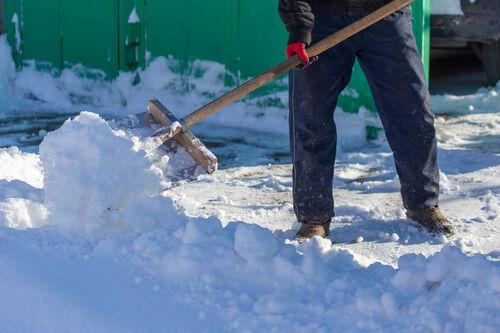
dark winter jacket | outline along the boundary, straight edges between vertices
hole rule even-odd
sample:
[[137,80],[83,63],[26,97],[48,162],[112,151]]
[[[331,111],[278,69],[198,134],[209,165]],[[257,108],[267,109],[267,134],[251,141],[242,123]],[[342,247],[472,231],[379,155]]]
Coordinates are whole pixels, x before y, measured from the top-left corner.
[[290,35],[289,44],[299,42],[303,42],[309,45],[311,42],[311,33],[314,26],[314,11],[324,11],[333,12],[342,15],[360,15],[367,14],[379,8],[392,0],[279,0],[279,14],[287,29]]

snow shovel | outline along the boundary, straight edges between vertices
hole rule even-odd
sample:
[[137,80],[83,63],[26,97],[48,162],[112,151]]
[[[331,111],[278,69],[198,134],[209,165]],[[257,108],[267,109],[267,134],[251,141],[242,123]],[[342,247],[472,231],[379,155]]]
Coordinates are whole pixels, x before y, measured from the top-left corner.
[[[263,73],[195,111],[182,119],[178,119],[164,106],[158,100],[154,99],[149,102],[148,109],[149,118],[163,126],[152,135],[159,146],[172,139],[187,150],[198,164],[202,166],[209,175],[217,171],[217,158],[202,142],[191,133],[189,129],[194,125],[199,123],[208,117],[286,73],[302,65],[301,59],[295,55]],[[416,0],[394,0],[356,22],[340,30],[308,48],[307,51],[310,57],[314,58],[370,26],[410,4]]]

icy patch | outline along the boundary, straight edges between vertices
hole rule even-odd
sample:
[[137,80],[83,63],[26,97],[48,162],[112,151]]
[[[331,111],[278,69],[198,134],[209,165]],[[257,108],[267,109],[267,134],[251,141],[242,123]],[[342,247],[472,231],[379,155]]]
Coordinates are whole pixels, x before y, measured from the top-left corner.
[[436,120],[437,137],[440,143],[446,147],[452,147],[471,148],[493,153],[500,153],[499,137],[500,133],[500,115],[498,112],[498,105],[500,105],[500,82],[496,87],[479,89],[475,94],[462,96],[446,95],[432,96],[433,109],[437,115]]
[[253,188],[261,189],[274,190],[280,192],[288,192],[292,190],[292,183],[290,179],[285,179],[282,177],[277,176],[273,175],[268,176],[264,177],[260,183],[253,186]]
[[[445,147],[461,147],[478,149],[487,152],[496,153],[500,153],[500,113],[489,113],[487,114],[475,114],[459,116],[451,118],[441,117],[437,117],[437,137],[439,142]],[[449,130],[454,127],[454,131]]]
[[152,165],[144,152],[120,131],[113,131],[105,121],[96,114],[84,112],[77,117],[68,121],[58,130],[48,134],[40,146],[40,157],[43,164],[45,183],[46,204],[49,211],[49,219],[51,223],[71,229],[81,229],[89,231],[107,224],[117,215],[142,199],[157,195],[161,188],[161,171]]

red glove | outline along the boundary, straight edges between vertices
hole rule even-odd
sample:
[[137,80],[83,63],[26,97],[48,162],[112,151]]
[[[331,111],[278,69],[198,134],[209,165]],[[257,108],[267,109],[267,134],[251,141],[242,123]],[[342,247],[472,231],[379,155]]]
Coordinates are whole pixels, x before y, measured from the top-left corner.
[[289,45],[288,46],[286,50],[286,53],[289,59],[291,57],[295,54],[297,54],[300,59],[305,63],[308,64],[309,62],[309,57],[305,48],[305,44],[301,42],[297,42]]

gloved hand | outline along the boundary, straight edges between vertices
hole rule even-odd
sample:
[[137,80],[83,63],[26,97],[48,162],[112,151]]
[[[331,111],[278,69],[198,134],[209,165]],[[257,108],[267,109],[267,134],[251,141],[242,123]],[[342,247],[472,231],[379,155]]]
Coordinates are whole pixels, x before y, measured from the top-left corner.
[[288,46],[286,50],[286,53],[289,59],[291,57],[295,54],[297,54],[300,59],[306,64],[310,63],[309,62],[309,57],[305,48],[305,44],[301,42],[297,42],[289,45]]

